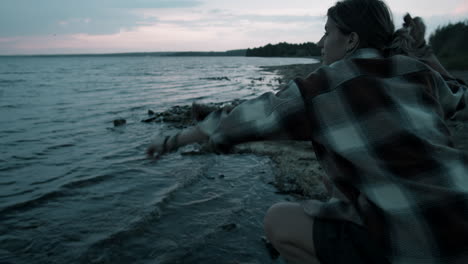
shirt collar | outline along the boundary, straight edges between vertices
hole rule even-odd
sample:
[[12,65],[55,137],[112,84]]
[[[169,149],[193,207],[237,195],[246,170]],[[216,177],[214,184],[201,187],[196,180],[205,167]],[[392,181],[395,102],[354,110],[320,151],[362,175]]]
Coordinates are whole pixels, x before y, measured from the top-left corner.
[[370,59],[383,58],[383,57],[380,51],[376,49],[372,48],[360,48],[362,49],[358,49],[351,54],[347,55],[346,57],[341,60],[336,61],[329,65],[331,67],[335,67],[335,64],[339,63],[344,59],[351,59],[355,58]]
[[365,59],[374,58],[381,58],[383,57],[380,51],[376,49],[372,48],[360,48],[362,49],[357,49],[356,51],[351,54],[350,54],[348,58],[361,58]]

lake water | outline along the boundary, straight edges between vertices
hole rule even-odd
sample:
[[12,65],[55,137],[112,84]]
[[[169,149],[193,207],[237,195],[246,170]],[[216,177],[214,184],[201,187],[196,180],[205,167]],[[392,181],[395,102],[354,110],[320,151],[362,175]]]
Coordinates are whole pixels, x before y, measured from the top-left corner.
[[[160,112],[171,106],[190,104],[194,101],[207,102],[222,102],[237,98],[248,99],[272,90],[277,84],[275,73],[262,71],[259,66],[314,63],[309,59],[226,57],[0,57],[0,263],[281,263],[270,258],[260,238],[263,234],[262,223],[265,212],[271,204],[289,198],[275,193],[275,188],[270,184],[274,176],[273,164],[268,158],[251,155],[183,155],[181,151],[170,154],[155,162],[145,159],[144,150],[154,135],[174,132],[174,128],[160,123],[142,123],[149,109]],[[127,119],[127,125],[114,128],[112,121],[118,118]]]

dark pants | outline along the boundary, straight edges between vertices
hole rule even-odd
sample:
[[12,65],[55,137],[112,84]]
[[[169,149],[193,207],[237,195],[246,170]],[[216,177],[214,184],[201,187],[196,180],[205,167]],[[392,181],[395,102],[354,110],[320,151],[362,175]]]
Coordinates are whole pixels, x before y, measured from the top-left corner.
[[332,220],[315,218],[313,230],[314,234],[314,241],[317,257],[322,264],[361,264],[386,264],[390,263],[385,257],[385,253],[370,237],[368,232],[362,227],[347,221]]

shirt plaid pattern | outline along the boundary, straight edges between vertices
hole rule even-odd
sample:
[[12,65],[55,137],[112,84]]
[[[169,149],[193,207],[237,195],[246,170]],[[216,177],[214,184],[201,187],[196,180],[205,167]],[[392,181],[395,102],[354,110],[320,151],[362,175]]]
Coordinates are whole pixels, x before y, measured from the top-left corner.
[[310,139],[323,168],[338,192],[344,195],[345,199],[332,198],[328,202],[310,201],[304,203],[304,210],[315,217],[347,220],[366,226],[377,241],[381,242],[391,263],[468,263],[468,156],[453,147],[444,119],[466,116],[467,95],[465,87],[455,80],[446,80],[419,61],[403,56],[381,58],[376,50],[364,49],[358,51],[351,57],[320,68],[305,79],[297,79],[276,95],[269,93],[241,104],[230,113],[219,111],[212,114],[198,126],[210,136],[211,143],[222,148],[246,141],[281,138]]

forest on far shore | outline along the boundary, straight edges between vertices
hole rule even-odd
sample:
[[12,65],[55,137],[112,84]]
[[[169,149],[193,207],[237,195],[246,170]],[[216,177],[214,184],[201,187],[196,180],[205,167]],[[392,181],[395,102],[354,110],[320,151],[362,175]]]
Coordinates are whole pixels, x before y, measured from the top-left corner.
[[429,37],[429,45],[433,48],[434,52],[444,66],[450,69],[468,70],[468,20],[448,25],[437,28],[435,32]]
[[309,42],[304,43],[300,44],[293,44],[282,42],[277,44],[271,45],[273,44],[268,44],[262,47],[247,49],[245,56],[271,57],[302,57],[321,56],[321,50],[315,43]]
[[[457,69],[464,70],[468,69],[468,20],[466,21],[439,27],[429,37],[429,44],[433,49],[435,53],[439,58],[442,64],[449,69]],[[315,43],[309,42],[298,44],[292,44],[284,42],[276,44],[268,44],[262,47],[254,48],[250,48],[245,51],[245,56],[272,57],[313,57],[320,56],[321,51]]]

